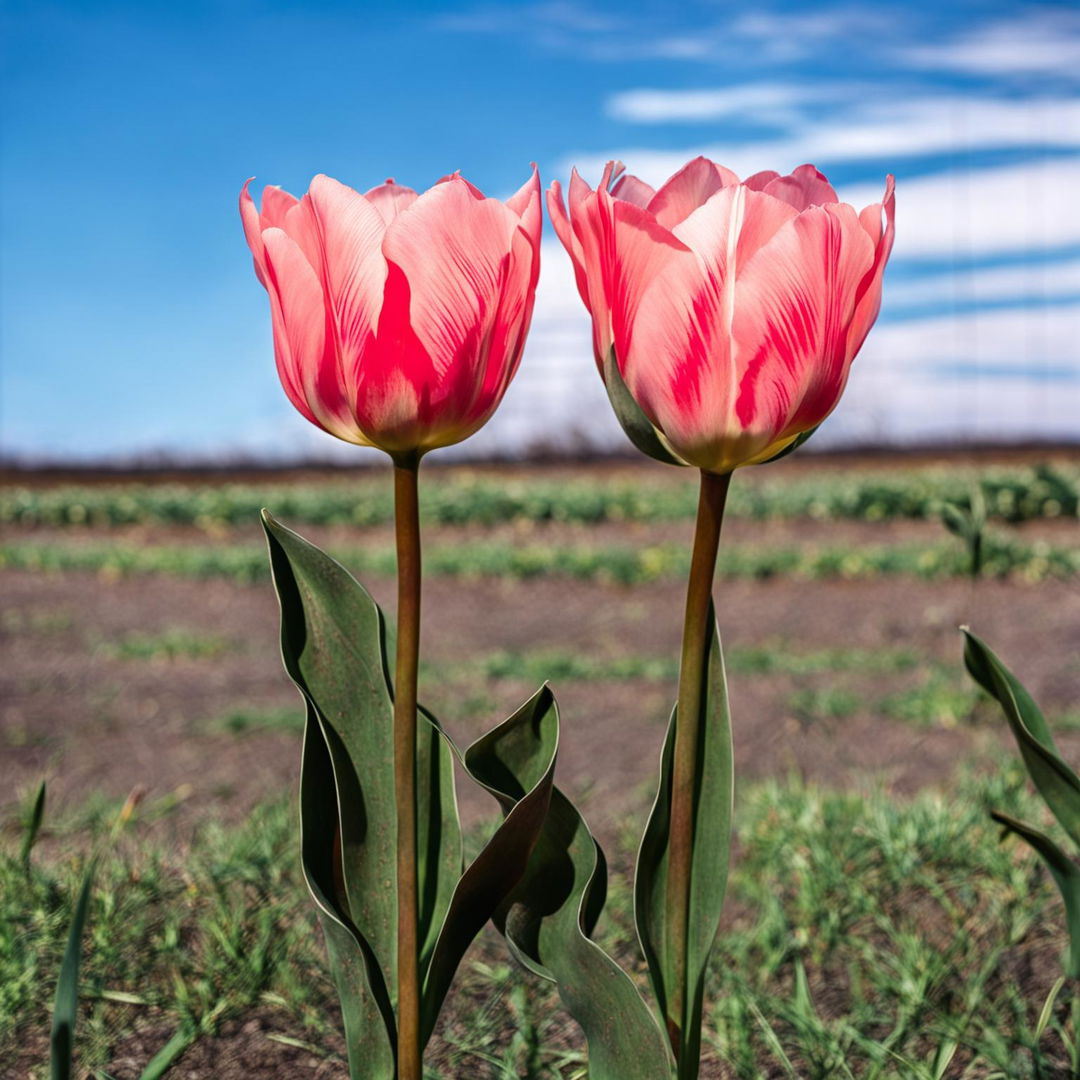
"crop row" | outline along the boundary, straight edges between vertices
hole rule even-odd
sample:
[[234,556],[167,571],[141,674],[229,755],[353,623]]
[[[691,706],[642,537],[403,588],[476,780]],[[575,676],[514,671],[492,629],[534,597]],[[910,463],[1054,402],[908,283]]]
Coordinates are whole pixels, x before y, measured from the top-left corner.
[[[254,523],[263,505],[297,523],[379,525],[393,520],[391,485],[369,475],[351,483],[198,486],[145,484],[102,487],[12,488],[0,494],[0,523],[53,526],[84,525],[104,526],[149,523],[212,527]],[[555,481],[538,476],[530,479],[453,471],[441,475],[431,471],[422,486],[422,512],[428,523],[490,525],[513,520],[578,522],[667,521],[694,517],[696,489],[688,473],[665,482],[599,478]],[[799,517],[864,519],[936,517],[943,502],[969,507],[974,476],[954,468],[930,468],[917,471],[822,473],[798,479],[774,480],[752,471],[732,487],[728,508],[731,514],[752,518]],[[990,517],[1012,522],[1058,516],[1077,517],[1080,500],[1080,467],[1041,464],[1035,467],[986,469],[979,477]]]
[[[684,544],[667,543],[644,547],[519,545],[502,542],[433,546],[425,552],[425,574],[440,576],[525,579],[554,575],[624,584],[686,576],[690,554]],[[164,573],[196,578],[223,577],[244,584],[268,577],[267,555],[262,546],[219,544],[157,545],[149,546],[126,543],[69,544],[50,542],[18,542],[0,545],[0,566],[41,571],[88,571],[114,575]],[[858,578],[889,574],[907,574],[929,579],[963,575],[968,569],[968,558],[958,543],[943,541],[935,544],[849,547],[761,547],[753,545],[728,545],[721,555],[717,572],[721,577],[763,579],[781,575],[802,578]],[[1017,577],[1029,581],[1080,576],[1080,547],[1058,547],[1042,542],[1026,544],[990,536],[984,543],[983,575],[994,577]],[[395,552],[389,544],[336,549],[335,557],[358,575],[391,576],[395,569]]]

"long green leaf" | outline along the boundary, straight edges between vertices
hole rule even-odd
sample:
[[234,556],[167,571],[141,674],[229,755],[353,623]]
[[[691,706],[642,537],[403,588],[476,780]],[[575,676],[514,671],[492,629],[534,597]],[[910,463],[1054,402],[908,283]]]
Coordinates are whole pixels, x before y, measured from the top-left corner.
[[672,771],[677,709],[673,711],[662,754],[658,793],[640,845],[635,883],[635,918],[661,1020],[664,1029],[680,1031],[679,1079],[697,1077],[706,965],[719,927],[730,861],[733,784],[733,757],[726,680],[719,636],[714,617],[710,614],[711,638],[709,645],[708,680],[699,732],[690,891],[689,939],[683,989],[685,1013],[679,1017],[671,1004],[677,974],[667,945],[666,912]]
[[92,858],[86,868],[72,918],[56,990],[50,1040],[51,1080],[71,1080],[73,1066],[74,1034],[77,1019],[79,975],[84,930],[97,862]]
[[31,854],[37,840],[44,815],[46,795],[46,782],[42,781],[38,788],[30,814],[26,824],[20,856],[20,859],[25,871],[29,874]]
[[[396,821],[393,798],[392,745],[392,687],[389,672],[389,631],[381,612],[366,591],[334,560],[264,514],[275,582],[282,608],[282,649],[287,671],[303,694],[307,708],[301,787],[302,854],[305,877],[318,907],[344,1015],[352,1080],[383,1080],[394,1075],[396,972]],[[422,1040],[429,1038],[457,966],[469,943],[520,878],[548,808],[558,736],[557,715],[546,689],[486,738],[507,745],[521,726],[543,733],[537,755],[508,761],[507,783],[512,785],[517,806],[465,873],[453,775],[454,746],[433,717],[421,708],[418,715],[417,790],[420,920],[420,972],[423,983]]]
[[558,709],[550,691],[545,685],[508,719],[476,741],[463,755],[463,764],[470,776],[484,787],[498,800],[505,816],[501,824],[458,881],[424,978],[422,1008],[422,1041],[429,1037],[457,967],[472,940],[522,879],[548,813],[552,793],[559,734]]
[[987,645],[967,628],[962,628],[966,638],[964,656],[966,667],[973,678],[1000,703],[1018,745],[1029,775],[1048,807],[1075,843],[1080,847],[1080,778],[1061,758],[1043,714],[1027,691]]
[[1066,973],[1069,978],[1080,978],[1080,868],[1043,832],[1002,812],[992,810],[991,815],[995,821],[1022,838],[1043,858],[1061,893],[1066,911],[1066,919],[1070,942]]
[[[521,882],[494,917],[516,957],[533,972],[555,983],[563,1003],[584,1031],[589,1047],[589,1076],[594,1080],[664,1080],[672,1075],[673,1065],[666,1039],[630,978],[590,937],[606,894],[606,869],[601,850],[573,804],[556,788],[550,792],[550,807]],[[508,722],[474,743],[465,754],[468,772],[498,798],[509,822],[525,805],[523,776],[535,775],[546,759],[551,736],[544,731],[545,713],[554,711],[554,700],[545,688],[543,701],[533,698],[532,723]]]
[[[351,1075],[354,1080],[383,1080],[394,1075],[396,976],[396,818],[393,775],[392,690],[389,679],[384,618],[367,591],[337,562],[263,513],[282,619],[282,653],[286,669],[306,700],[307,714],[301,784],[302,855],[305,877],[317,905],[344,1014]],[[422,949],[433,936],[432,926],[440,926],[461,864],[461,839],[454,798],[451,752],[428,720],[418,715],[417,766],[422,795],[418,800],[419,881]]]
[[194,1024],[185,1023],[181,1025],[169,1040],[150,1061],[139,1076],[139,1080],[160,1080],[196,1040],[198,1036],[198,1030]]
[[648,419],[626,385],[618,366],[613,347],[605,358],[603,366],[603,377],[611,405],[621,426],[636,448],[650,457],[668,464],[681,465],[687,464],[674,454],[663,440],[655,427]]

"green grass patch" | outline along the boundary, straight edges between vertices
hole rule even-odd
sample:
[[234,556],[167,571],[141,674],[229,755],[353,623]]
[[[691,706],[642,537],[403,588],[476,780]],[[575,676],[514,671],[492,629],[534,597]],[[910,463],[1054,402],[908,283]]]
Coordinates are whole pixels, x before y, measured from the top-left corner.
[[[968,778],[939,793],[898,802],[882,792],[834,793],[796,784],[759,784],[742,793],[736,815],[739,857],[729,888],[729,914],[711,967],[705,1012],[707,1053],[738,1078],[782,1076],[786,1058],[796,1077],[917,1077],[952,1046],[951,1075],[1029,1078],[1065,1075],[1059,1033],[1065,1001],[1040,1038],[1034,1027],[1066,937],[1058,897],[1037,859],[1014,841],[1000,843],[989,808],[1042,820],[1018,767],[1011,766],[999,777]],[[101,860],[86,935],[78,1045],[82,1069],[106,1069],[127,1033],[151,1023],[162,1048],[180,1030],[198,1040],[215,1038],[227,1020],[259,1011],[280,1041],[308,1046],[319,1056],[341,1055],[334,1002],[313,910],[298,873],[293,799],[259,807],[235,827],[206,823],[181,847],[135,821],[118,841],[104,842],[115,805],[50,822],[26,873],[18,829],[9,830],[0,853],[0,1060],[18,1063],[21,1046],[44,1029],[84,855],[100,840]],[[514,965],[497,937],[486,936],[462,975],[428,1055],[433,1079],[473,1076],[566,1080],[581,1076],[583,1049],[549,988]],[[634,956],[629,881],[616,873],[599,937],[627,962]]]
[[65,611],[39,611],[15,608],[8,608],[0,613],[0,629],[7,634],[36,637],[49,637],[65,633],[71,629],[73,622],[71,614]]
[[278,731],[283,732],[300,733],[304,730],[305,711],[298,701],[295,705],[287,707],[260,709],[251,709],[239,708],[208,719],[198,725],[200,731],[205,734],[222,734],[239,735]]
[[[424,553],[426,575],[469,578],[496,577],[523,580],[551,575],[627,585],[662,579],[683,578],[688,570],[689,548],[673,542],[649,546],[519,545],[501,540],[467,544],[431,545]],[[243,584],[266,580],[270,574],[264,547],[245,544],[144,545],[128,543],[16,542],[0,545],[0,566],[46,572],[87,571],[113,575],[164,573],[196,578],[224,578]],[[718,577],[755,580],[786,576],[808,579],[833,578],[857,579],[897,574],[933,579],[966,575],[967,555],[950,540],[927,544],[849,547],[765,547],[747,544],[727,546],[720,555]],[[987,537],[983,575],[1034,582],[1075,577],[1080,571],[1080,546],[1064,547],[1041,542],[1032,544]],[[396,556],[390,544],[336,548],[331,554],[359,575],[393,576]]]
[[111,659],[153,661],[171,661],[179,659],[205,659],[219,657],[237,648],[234,643],[218,635],[200,633],[180,627],[171,627],[157,633],[131,632],[117,640],[103,642],[97,647],[101,654]]
[[[567,681],[620,681],[630,679],[673,682],[678,676],[678,657],[634,654],[610,657],[595,657],[584,653],[555,648],[522,651],[500,650],[472,660],[450,664],[424,664],[427,675],[440,679],[514,679],[537,684],[547,680],[556,684]],[[763,646],[735,646],[725,649],[725,666],[729,674],[774,674],[799,676],[835,672],[890,673],[910,670],[920,663],[919,657],[909,650],[891,649],[876,650],[834,648],[804,651],[793,650],[786,642],[778,641]]]
[[[390,523],[393,513],[391,484],[375,470],[345,482],[203,486],[171,484],[13,488],[0,494],[0,522],[50,526],[178,524],[209,528],[257,523],[259,510],[266,505],[284,520],[308,524],[369,526]],[[912,470],[819,472],[810,483],[794,477],[779,479],[751,470],[731,489],[728,512],[738,517],[763,518],[809,517],[872,520],[936,517],[942,500],[967,507],[973,481],[983,484],[989,516],[1009,522],[1077,515],[1080,492],[1080,467],[1044,464],[1033,467],[994,467],[978,472],[946,465]],[[427,523],[492,525],[507,521],[564,522],[674,521],[694,518],[697,488],[690,480],[601,476],[551,481],[540,471],[528,478],[449,469],[427,472],[422,482],[421,513]]]

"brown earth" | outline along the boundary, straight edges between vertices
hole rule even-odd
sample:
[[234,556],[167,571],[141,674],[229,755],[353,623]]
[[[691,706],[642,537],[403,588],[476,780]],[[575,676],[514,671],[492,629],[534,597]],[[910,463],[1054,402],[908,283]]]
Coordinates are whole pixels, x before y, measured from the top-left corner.
[[[5,614],[0,639],[6,659],[0,677],[0,762],[6,779],[0,809],[48,776],[53,805],[78,802],[92,791],[119,798],[139,784],[154,798],[178,792],[185,797],[184,815],[214,811],[241,815],[250,804],[295,784],[299,739],[294,733],[255,731],[239,736],[206,730],[228,713],[299,707],[296,695],[281,671],[277,645],[277,609],[271,588],[155,575],[115,579],[89,574],[44,575],[12,570],[0,572]],[[984,580],[973,593],[968,582],[883,577],[872,580],[724,582],[716,590],[721,631],[728,647],[901,649],[960,668],[959,624],[969,622],[996,648],[1051,713],[1076,709],[1080,687],[1080,589],[1058,582],[1035,585]],[[632,588],[560,579],[462,581],[437,577],[426,583],[423,657],[442,666],[495,650],[558,649],[601,659],[628,653],[671,657],[678,648],[682,598],[679,583],[657,582]],[[828,686],[830,676],[737,675],[730,685],[739,775],[744,779],[795,772],[826,784],[881,783],[902,792],[945,780],[959,762],[990,760],[1008,750],[1001,726],[920,729],[867,711],[806,726],[794,716],[788,700],[799,689]],[[600,830],[644,808],[674,687],[634,680],[575,682],[555,686],[564,720],[560,783],[580,799]],[[467,741],[508,713],[536,688],[511,680],[448,688],[428,682],[421,693],[459,741]],[[227,642],[227,652],[205,659],[116,659],[107,647],[136,631],[155,634],[178,628]],[[843,686],[868,701],[919,682],[917,669],[894,674],[844,674]],[[377,600],[393,613],[393,582],[378,578],[368,582]],[[893,534],[891,528],[878,525],[879,543]]]
[[[177,804],[149,827],[187,838],[196,819],[213,814],[236,820],[257,802],[296,787],[300,736],[291,730],[257,730],[230,735],[220,722],[231,713],[300,708],[296,693],[282,673],[277,644],[277,606],[270,586],[152,576],[49,575],[0,569],[0,777],[0,819],[15,835],[15,809],[43,777],[49,780],[51,814],[77,807],[92,793],[120,800],[136,785],[147,789],[147,805]],[[721,631],[728,649],[760,646],[801,652],[830,648],[901,649],[961,673],[960,623],[969,623],[996,648],[1050,715],[1080,709],[1080,592],[1075,583],[925,582],[901,576],[866,580],[722,582],[716,592]],[[919,668],[884,674],[861,672],[800,676],[734,673],[730,684],[738,782],[792,774],[830,786],[863,789],[878,785],[900,794],[947,784],[959,768],[991,768],[1016,754],[1002,721],[991,708],[976,725],[918,727],[883,716],[875,704],[885,695],[918,685],[926,672]],[[425,583],[423,657],[444,671],[481,653],[551,649],[602,659],[627,654],[672,657],[678,649],[683,589],[677,581],[631,587],[554,579],[523,581],[434,579]],[[608,848],[625,849],[651,799],[659,747],[675,686],[644,680],[556,683],[564,727],[558,781],[580,804]],[[318,1055],[266,1036],[304,1037],[268,1008],[227,1023],[218,1038],[199,1040],[172,1075],[196,1078],[345,1077],[340,1047],[329,1045]],[[518,680],[463,676],[439,685],[428,675],[421,696],[463,744],[510,712],[536,688]],[[727,542],[851,544],[932,541],[943,535],[936,526],[917,523],[732,522],[724,527]],[[530,542],[641,544],[688,540],[690,524],[502,529],[495,534]],[[109,649],[133,633],[157,634],[178,629],[226,644],[221,654],[198,659],[120,659]],[[110,1072],[118,1080],[134,1077],[171,1033],[150,1019],[116,1047]],[[836,684],[863,702],[852,715],[809,719],[792,706],[792,695]],[[388,530],[302,530],[320,543],[389,542]],[[207,542],[199,530],[138,529],[122,534],[141,542]],[[1076,523],[1050,522],[1029,526],[1024,535],[1067,543]],[[33,530],[33,538],[78,542],[122,533]],[[431,530],[429,543],[492,537],[493,530]],[[462,790],[467,817],[491,816],[495,807],[484,795]],[[380,577],[365,583],[392,615],[394,583]],[[1080,761],[1080,733],[1063,733],[1064,754]],[[23,1046],[24,1060],[43,1060],[44,1043]],[[256,540],[255,531],[236,531],[220,540]]]

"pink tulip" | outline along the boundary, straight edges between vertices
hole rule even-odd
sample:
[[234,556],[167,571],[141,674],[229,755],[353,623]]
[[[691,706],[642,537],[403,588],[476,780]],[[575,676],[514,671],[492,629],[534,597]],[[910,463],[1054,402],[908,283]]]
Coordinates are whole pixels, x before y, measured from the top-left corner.
[[612,371],[605,363],[613,352],[617,372],[662,446],[677,460],[717,474],[771,458],[822,422],[839,401],[853,359],[878,315],[883,275],[894,236],[894,184],[889,176],[883,201],[859,212],[840,201],[825,177],[809,164],[786,176],[763,171],[742,182],[725,168],[699,156],[655,191],[615,162],[607,164],[599,190],[593,192],[574,170],[569,187],[569,217],[557,181],[548,192],[548,208],[557,233],[572,259],[579,291],[592,316],[596,360],[611,389]]
[[260,213],[245,184],[240,197],[240,211],[257,276],[269,293],[277,370],[289,400],[309,421],[347,442],[378,447],[401,459],[464,440],[485,423],[499,403],[518,367],[533,308],[542,224],[539,181],[535,166],[530,180],[505,203],[487,197],[456,173],[421,194],[390,180],[363,195],[327,176],[317,175],[301,200],[274,186],[265,189]]

